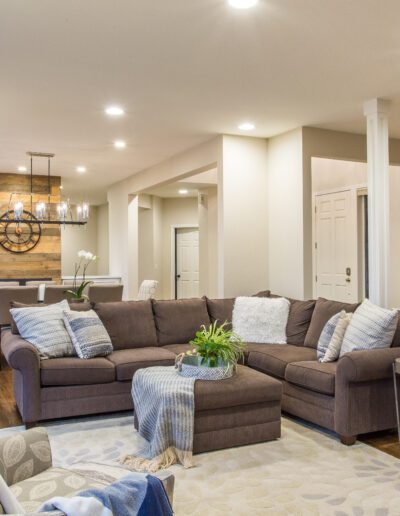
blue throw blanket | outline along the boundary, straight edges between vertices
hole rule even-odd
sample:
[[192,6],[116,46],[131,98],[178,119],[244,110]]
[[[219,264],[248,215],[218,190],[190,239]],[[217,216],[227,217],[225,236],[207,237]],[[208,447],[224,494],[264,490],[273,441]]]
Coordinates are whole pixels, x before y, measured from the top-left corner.
[[47,512],[55,510],[62,511],[68,516],[173,516],[173,511],[161,480],[156,477],[139,473],[131,473],[120,480],[102,489],[92,489],[84,491],[73,497],[55,497],[48,501],[40,508],[39,512]]
[[132,388],[132,395],[136,414],[139,425],[138,431],[148,442],[146,447],[133,455],[129,455],[121,458],[120,462],[133,470],[154,472],[161,468],[166,468],[179,461],[185,468],[193,466],[192,459],[194,424],[194,388],[195,378],[181,377],[173,367],[152,367],[138,370],[133,377]]

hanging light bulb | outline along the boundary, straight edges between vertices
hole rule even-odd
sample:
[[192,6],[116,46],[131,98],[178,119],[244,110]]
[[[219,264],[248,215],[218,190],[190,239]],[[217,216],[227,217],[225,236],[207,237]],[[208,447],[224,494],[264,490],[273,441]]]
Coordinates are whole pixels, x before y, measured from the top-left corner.
[[57,212],[58,218],[59,220],[63,220],[65,221],[67,215],[68,209],[67,203],[65,202],[61,202],[61,203],[57,205]]
[[17,220],[21,220],[23,215],[24,206],[22,201],[16,201],[14,205],[14,219]]
[[77,215],[77,221],[82,221],[82,207],[81,205],[77,205],[76,209]]
[[87,203],[83,203],[82,206],[82,219],[83,221],[87,221],[89,217],[89,213],[90,209],[89,208],[89,204]]
[[40,201],[41,202],[36,203],[36,215],[37,219],[42,220],[45,218],[46,214],[46,205],[44,202]]

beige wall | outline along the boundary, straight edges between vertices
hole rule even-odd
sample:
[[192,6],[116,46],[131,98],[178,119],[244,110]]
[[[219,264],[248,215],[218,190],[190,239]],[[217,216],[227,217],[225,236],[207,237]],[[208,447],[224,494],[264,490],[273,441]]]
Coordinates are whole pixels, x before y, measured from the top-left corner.
[[268,215],[269,280],[268,287],[275,293],[300,299],[304,297],[304,287],[303,272],[304,268],[303,249],[303,235],[304,231],[303,220],[303,191],[304,187],[302,171],[302,135],[301,128],[268,140],[268,194],[267,199]]
[[[74,264],[78,259],[77,255],[78,251],[82,249],[97,254],[98,250],[97,241],[98,217],[98,211],[96,206],[92,206],[90,210],[90,216],[88,222],[85,226],[69,226],[61,227],[61,251],[62,275],[74,275]],[[87,273],[91,275],[98,275],[98,263],[91,263],[88,268]]]
[[108,208],[108,204],[104,204],[97,206],[97,251],[96,253],[99,258],[97,265],[97,275],[109,275],[109,231]]
[[199,204],[198,208],[199,228],[199,251],[200,273],[200,294],[213,298],[218,298],[218,187],[210,187],[199,191],[202,200]]

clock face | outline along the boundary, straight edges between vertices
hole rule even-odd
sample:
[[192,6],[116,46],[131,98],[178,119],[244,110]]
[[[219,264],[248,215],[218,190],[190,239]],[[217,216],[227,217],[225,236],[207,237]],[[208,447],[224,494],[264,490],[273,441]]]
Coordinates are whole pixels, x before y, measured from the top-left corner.
[[0,218],[0,245],[9,252],[18,253],[24,253],[33,249],[39,242],[41,235],[41,226],[34,215],[27,211],[23,212],[22,220],[17,221],[13,220],[15,211],[11,210],[8,212],[3,214]]

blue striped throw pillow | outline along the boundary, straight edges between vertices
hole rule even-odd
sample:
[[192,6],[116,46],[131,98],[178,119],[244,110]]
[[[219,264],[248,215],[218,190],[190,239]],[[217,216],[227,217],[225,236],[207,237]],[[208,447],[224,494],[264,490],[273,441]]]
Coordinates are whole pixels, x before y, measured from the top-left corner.
[[317,349],[317,358],[320,362],[324,357],[330,343],[338,322],[341,316],[342,316],[342,312],[339,312],[331,317],[327,322],[324,327],[322,331],[318,342]]
[[398,311],[382,308],[371,303],[367,298],[356,310],[347,328],[340,353],[340,357],[349,352],[353,351],[386,348],[391,346],[396,329],[398,320]]
[[35,346],[42,358],[55,358],[75,355],[74,348],[72,344],[71,339],[65,327],[63,320],[63,312],[69,309],[68,301],[64,300],[58,303],[41,307],[33,307],[15,308],[10,310],[21,337]]
[[70,311],[64,311],[64,322],[71,339],[77,355],[82,359],[88,359],[100,356],[105,356],[111,354],[113,350],[111,340],[103,324],[96,313],[92,310],[82,312]]

